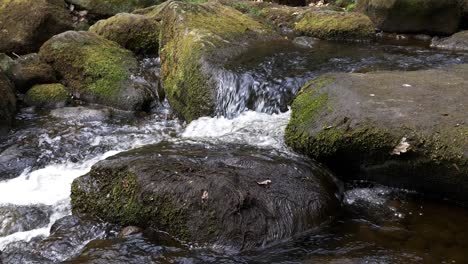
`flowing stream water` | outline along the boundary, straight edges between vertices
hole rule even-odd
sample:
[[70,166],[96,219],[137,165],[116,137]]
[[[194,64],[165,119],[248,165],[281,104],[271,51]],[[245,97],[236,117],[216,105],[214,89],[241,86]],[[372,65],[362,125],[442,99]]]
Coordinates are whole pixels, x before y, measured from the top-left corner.
[[165,141],[219,144],[232,143],[250,145],[269,151],[275,150],[293,159],[298,155],[289,150],[283,141],[283,134],[290,115],[288,107],[301,86],[318,75],[329,72],[366,72],[380,70],[411,70],[442,67],[468,62],[468,54],[431,50],[421,46],[396,46],[398,45],[319,42],[312,48],[295,46],[288,42],[258,44],[219,72],[220,84],[218,98],[217,117],[203,117],[187,125],[175,118],[167,102],[161,103],[151,114],[129,113],[97,106],[79,106],[40,112],[24,107],[17,116],[16,127],[0,145],[0,263],[180,263],[464,263],[468,249],[468,210],[444,202],[427,200],[420,194],[409,191],[389,188],[370,183],[346,182],[343,205],[335,220],[307,233],[267,248],[231,255],[218,253],[208,248],[193,248],[160,233],[145,233],[122,238],[116,236],[121,227],[109,224],[77,219],[70,215],[70,184],[75,178],[88,172],[93,164],[119,152],[145,145]]

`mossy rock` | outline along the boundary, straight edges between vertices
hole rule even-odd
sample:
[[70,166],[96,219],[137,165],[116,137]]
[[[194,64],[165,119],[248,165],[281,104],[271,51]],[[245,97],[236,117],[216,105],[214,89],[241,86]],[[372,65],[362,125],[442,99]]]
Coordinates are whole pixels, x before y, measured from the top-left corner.
[[4,136],[9,130],[13,122],[16,111],[16,100],[13,83],[9,80],[5,74],[0,70],[0,97],[2,98],[0,101],[0,137]]
[[134,225],[145,228],[149,227],[164,231],[186,242],[196,243],[201,246],[210,245],[229,250],[247,250],[290,238],[295,235],[316,227],[323,222],[331,219],[339,203],[340,192],[328,171],[316,165],[308,165],[309,160],[299,158],[292,160],[270,152],[249,147],[233,145],[220,146],[162,143],[157,145],[152,145],[119,154],[94,165],[89,173],[74,180],[72,185],[71,198],[73,214],[90,216],[110,222],[124,225]]
[[52,65],[62,78],[63,82],[71,92],[74,97],[88,102],[106,105],[125,110],[145,110],[148,105],[154,100],[154,94],[147,85],[132,80],[132,75],[138,71],[138,63],[132,52],[122,48],[116,43],[108,40],[93,33],[87,32],[82,32],[70,31],[55,36],[45,43],[41,48],[39,54],[41,59]]
[[375,30],[373,23],[367,16],[359,13],[351,12],[323,11],[309,11],[304,16],[296,25],[295,29],[299,32],[305,35],[322,39],[331,40],[369,40],[374,36]]
[[97,34],[105,38],[116,42],[125,48],[134,51],[135,53],[156,54],[158,53],[159,45],[159,40],[160,22],[142,15],[122,13],[108,19],[99,21],[90,28],[89,31]]
[[168,2],[160,12],[162,19],[162,23],[160,43],[161,47],[160,52],[162,67],[162,76],[166,95],[172,107],[187,121],[191,121],[202,116],[214,115],[215,111],[218,83],[217,74],[225,63],[247,49],[254,42],[280,38],[269,27],[234,9],[220,4],[211,2],[203,4],[196,4],[180,2]]
[[0,53],[0,71],[3,71],[4,73],[8,73],[10,69],[14,64],[14,60],[10,57],[7,55],[3,53]]
[[30,106],[34,106],[42,108],[57,108],[65,106],[70,98],[69,92],[67,90],[62,84],[54,83],[56,84],[48,84],[36,85],[31,88],[26,94],[24,100],[26,104]]
[[467,31],[463,31],[456,33],[453,35],[449,37],[440,39],[441,38],[435,38],[432,40],[431,47],[436,48],[449,50],[460,51],[468,51],[468,29]]
[[240,1],[225,0],[220,1],[225,5],[233,7],[243,13],[266,22],[275,28],[281,34],[289,35],[295,29],[295,24],[301,20],[308,11],[323,11],[327,10],[334,11],[340,11],[341,9],[335,6],[323,6],[319,7],[299,6],[289,6],[266,2],[246,1]]
[[13,82],[17,91],[21,93],[25,93],[34,85],[39,84],[50,83],[54,83],[57,81],[54,69],[49,65],[41,60],[37,54],[33,53],[21,57],[15,60],[13,64],[8,71],[8,75]]
[[160,0],[65,0],[68,2],[88,11],[92,14],[106,17],[112,16],[118,13],[131,12],[137,9],[159,4],[164,1]]
[[368,180],[374,180],[383,184],[416,190],[461,201],[468,202],[468,115],[468,105],[466,101],[468,94],[468,65],[460,65],[446,70],[427,70],[408,72],[380,72],[364,74],[329,74],[312,81],[304,87],[292,104],[292,117],[287,127],[285,137],[287,144],[297,151],[325,163],[340,176]]
[[461,20],[462,9],[460,1],[453,0],[449,1],[433,0],[357,0],[356,10],[369,16],[378,29],[388,32],[405,33],[415,33],[438,34],[447,35],[452,34],[457,31]]
[[0,52],[15,52],[19,54],[25,54],[37,51],[44,42],[54,35],[73,28],[72,23],[72,18],[63,0],[2,0],[0,3]]

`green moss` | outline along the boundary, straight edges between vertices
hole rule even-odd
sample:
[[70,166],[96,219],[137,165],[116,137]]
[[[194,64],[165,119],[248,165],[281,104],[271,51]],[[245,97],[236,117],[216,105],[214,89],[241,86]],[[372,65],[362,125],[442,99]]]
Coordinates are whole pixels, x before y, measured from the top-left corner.
[[303,19],[298,22],[295,29],[309,36],[325,39],[354,40],[355,39],[371,39],[374,33],[374,28],[373,24],[369,18],[363,14],[350,12],[319,11],[311,11],[306,13]]
[[97,97],[98,101],[104,101],[106,100],[117,101],[120,94],[119,93],[122,88],[123,83],[130,78],[130,73],[126,67],[131,66],[135,67],[137,65],[125,65],[125,63],[132,62],[132,55],[127,51],[122,49],[118,49],[113,46],[98,46],[96,47],[86,47],[81,51],[85,59],[83,62],[77,61],[79,63],[84,63],[82,64],[84,74],[91,77],[86,85],[86,92],[91,94]]
[[105,20],[102,20],[98,22],[90,28],[90,32],[95,33],[105,38],[116,42],[125,48],[133,51],[137,53],[157,54],[159,46],[159,39],[160,23],[155,19],[140,15],[122,13]]
[[233,41],[246,35],[266,31],[265,26],[232,8],[213,3],[201,4],[179,3],[172,2],[171,11],[164,12],[162,35],[160,40],[163,45],[160,51],[162,66],[162,74],[166,94],[172,106],[185,120],[190,121],[199,117],[212,115],[214,111],[215,91],[215,84],[206,69],[203,69],[203,65],[211,53],[228,45]]
[[58,105],[62,104],[63,106],[69,98],[69,93],[63,85],[59,84],[44,84],[42,85],[38,85],[34,86],[27,92],[24,101],[29,105],[33,106],[46,107]]
[[395,138],[388,133],[388,131],[376,128],[369,124],[365,125],[360,125],[357,129],[349,130],[345,127],[337,127],[336,124],[325,124],[321,122],[321,117],[332,111],[332,103],[327,93],[320,90],[335,79],[329,75],[325,75],[310,82],[303,87],[293,102],[292,109],[291,119],[286,129],[285,138],[286,143],[294,149],[300,152],[308,155],[316,159],[323,160],[333,156],[340,152],[367,151],[374,153],[380,151],[387,153],[398,143]]
[[82,189],[81,187],[88,188],[87,183],[85,184],[74,181],[72,185],[71,197],[72,199],[72,206],[74,213],[84,213],[97,218],[123,225],[134,225],[144,227],[152,227],[169,233],[183,240],[188,240],[190,233],[186,225],[187,219],[183,210],[175,207],[170,199],[166,198],[164,194],[158,195],[145,195],[142,191],[136,175],[125,170],[118,171],[106,170],[93,170],[85,177],[97,177],[98,179],[87,178],[90,181],[96,181],[98,185],[88,189]]

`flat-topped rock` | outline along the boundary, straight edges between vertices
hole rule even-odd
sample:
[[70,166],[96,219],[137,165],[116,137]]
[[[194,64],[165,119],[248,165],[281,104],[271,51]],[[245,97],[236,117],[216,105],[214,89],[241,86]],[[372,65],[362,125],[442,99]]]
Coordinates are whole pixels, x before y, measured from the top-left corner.
[[468,51],[468,30],[466,31],[462,31],[455,34],[449,37],[440,39],[441,38],[435,38],[432,40],[431,47],[435,48],[451,50],[458,51]]
[[312,81],[302,89],[292,105],[292,117],[286,131],[286,141],[293,149],[326,163],[339,174],[346,177],[375,180],[384,184],[413,189],[466,202],[468,199],[468,65],[460,65],[443,70],[426,70],[407,72],[394,71],[363,74],[351,73],[329,74]]

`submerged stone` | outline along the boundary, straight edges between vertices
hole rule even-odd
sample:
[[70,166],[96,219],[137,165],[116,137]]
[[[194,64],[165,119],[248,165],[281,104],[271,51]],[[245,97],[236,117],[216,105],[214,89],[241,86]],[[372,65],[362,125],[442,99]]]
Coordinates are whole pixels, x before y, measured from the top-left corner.
[[83,100],[87,102],[102,104],[124,110],[145,110],[155,97],[151,87],[145,83],[135,81],[133,75],[138,72],[138,63],[131,51],[121,48],[117,43],[105,39],[93,33],[87,32],[82,32],[68,31],[53,37],[42,46],[39,53],[41,59],[52,65],[62,78],[62,81],[67,87],[75,98]]
[[95,164],[91,172],[75,180],[72,185],[72,206],[74,214],[84,214],[122,225],[136,225],[140,227],[152,227],[168,233],[182,240],[203,245],[207,244],[225,249],[246,250],[266,245],[292,236],[311,229],[333,216],[340,194],[332,177],[327,171],[319,167],[307,164],[306,160],[299,158],[293,160],[268,151],[232,145],[222,146],[211,146],[163,143],[122,153]]
[[296,24],[295,29],[299,32],[308,36],[330,40],[369,40],[374,36],[375,30],[372,21],[365,15],[359,13],[351,12],[323,11],[310,11],[305,13],[304,17]]
[[0,52],[15,52],[19,54],[25,54],[37,51],[42,44],[53,35],[72,29],[72,18],[67,9],[64,0],[1,0],[0,5]]
[[461,9],[460,2],[455,0],[450,1],[432,0],[358,0],[356,10],[365,13],[375,24],[378,29],[389,32],[408,33],[417,33],[440,34],[446,35],[455,33],[459,26],[461,17]]
[[468,97],[468,65],[461,65],[442,70],[427,70],[403,72],[379,72],[364,74],[329,74],[312,81],[303,88],[292,104],[292,116],[285,135],[287,144],[296,150],[325,163],[341,176],[375,181],[388,185],[416,190],[461,201],[468,202],[468,115],[468,105],[466,101]]

